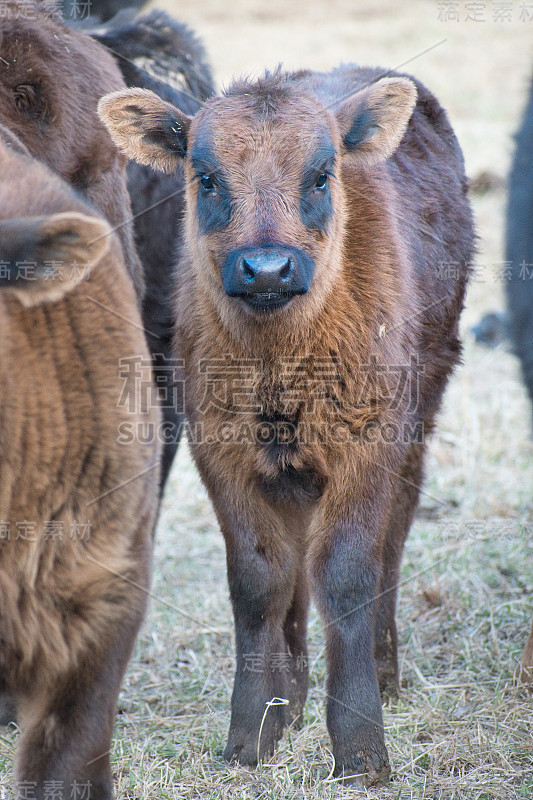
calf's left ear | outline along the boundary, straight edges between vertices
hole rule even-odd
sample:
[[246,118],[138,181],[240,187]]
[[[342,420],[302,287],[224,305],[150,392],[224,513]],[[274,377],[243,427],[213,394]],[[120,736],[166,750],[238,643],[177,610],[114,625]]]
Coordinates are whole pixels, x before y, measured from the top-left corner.
[[116,146],[130,158],[140,163],[168,173],[175,173],[181,159],[187,154],[187,137],[191,119],[172,105],[164,101],[153,92],[142,89],[126,89],[106,95],[98,103],[98,114],[106,126]]
[[406,78],[384,78],[358,92],[342,102],[335,113],[345,149],[362,168],[368,168],[388,158],[397,148],[402,138],[416,103],[417,91],[413,82]]

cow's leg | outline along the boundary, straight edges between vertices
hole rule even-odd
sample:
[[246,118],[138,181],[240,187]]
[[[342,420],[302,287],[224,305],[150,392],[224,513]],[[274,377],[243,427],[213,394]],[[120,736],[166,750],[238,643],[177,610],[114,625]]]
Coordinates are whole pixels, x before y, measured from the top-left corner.
[[114,797],[110,761],[110,750],[118,693],[140,622],[142,616],[136,614],[122,623],[120,630],[110,634],[111,640],[106,648],[99,648],[85,657],[75,669],[42,688],[31,690],[20,698],[19,709],[22,734],[18,746],[16,762],[16,782],[30,782],[35,800],[47,800],[52,782],[61,789],[63,797],[88,797],[92,800],[110,800]]
[[303,709],[306,701],[308,688],[307,622],[309,603],[309,594],[308,581],[305,563],[302,558],[302,563],[296,583],[292,603],[285,620],[284,627],[285,640],[290,660],[288,676],[289,684],[288,688],[290,705],[287,710],[287,721],[293,724],[297,729],[303,725]]
[[236,641],[236,670],[231,705],[231,722],[224,757],[228,760],[235,759],[244,764],[253,765],[271,755],[282,733],[286,717],[285,707],[281,704],[268,705],[276,698],[287,700],[289,696],[287,672],[278,666],[287,652],[283,626],[295,592],[298,559],[282,518],[266,501],[260,490],[250,483],[239,497],[234,497],[230,487],[211,480],[204,470],[203,478],[208,487],[226,543],[229,588],[234,614]]
[[[326,493],[310,535],[310,562],[314,592],[325,627],[328,670],[327,693],[327,725],[332,740],[336,776],[344,776],[346,783],[361,783],[362,779],[350,777],[364,774],[366,784],[388,781],[389,763],[384,737],[381,702],[374,658],[374,605],[379,589],[382,540],[391,494],[391,486],[387,476],[367,468],[369,474],[364,482],[364,463],[358,475],[354,475],[352,496],[343,498],[332,489]],[[379,462],[379,452],[375,458],[369,457],[368,462]]]
[[533,621],[532,624],[530,634],[522,655],[519,671],[520,678],[523,683],[530,684],[533,686]]
[[0,692],[0,726],[4,726],[16,721],[16,707],[14,699],[11,695],[5,692]]
[[[104,569],[93,573],[93,580],[99,578],[102,582],[97,609],[90,619],[91,632],[87,645],[73,654],[75,662],[70,670],[58,673],[53,663],[37,663],[35,673],[17,687],[17,706],[21,735],[17,749],[15,774],[17,781],[31,783],[34,800],[48,800],[52,780],[65,798],[88,797],[92,800],[110,800],[113,796],[112,776],[109,755],[119,690],[145,610],[150,576],[151,534],[154,514],[150,511],[141,517],[139,525],[130,542],[129,558],[123,583],[120,574]],[[78,641],[75,619],[65,618],[66,632],[72,624],[74,631],[74,641]],[[108,608],[101,602],[107,597]]]
[[397,646],[397,632],[395,619],[401,560],[405,542],[417,507],[422,479],[424,446],[420,444],[413,444],[404,465],[398,477],[398,485],[392,505],[390,518],[383,546],[381,578],[375,618],[375,655],[378,680],[381,694],[393,697],[397,695],[399,690]]

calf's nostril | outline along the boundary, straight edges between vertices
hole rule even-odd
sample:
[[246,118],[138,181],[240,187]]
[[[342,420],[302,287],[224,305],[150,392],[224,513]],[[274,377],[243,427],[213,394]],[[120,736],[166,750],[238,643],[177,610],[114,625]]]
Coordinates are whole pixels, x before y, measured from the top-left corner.
[[290,276],[291,268],[292,264],[290,259],[287,259],[286,263],[285,263],[280,272],[280,278],[283,280],[287,280]]
[[254,280],[256,276],[255,272],[248,262],[244,258],[242,262],[243,268],[243,274],[246,280],[250,281]]

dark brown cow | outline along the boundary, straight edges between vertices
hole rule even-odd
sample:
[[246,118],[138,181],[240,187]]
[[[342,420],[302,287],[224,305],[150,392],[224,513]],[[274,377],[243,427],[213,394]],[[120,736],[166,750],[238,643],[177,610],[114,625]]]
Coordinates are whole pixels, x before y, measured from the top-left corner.
[[[171,171],[184,157],[187,182],[186,240],[180,258],[177,299],[181,312],[175,352],[185,359],[186,401],[193,454],[214,505],[226,541],[229,582],[236,627],[237,664],[226,758],[250,765],[271,754],[285,722],[300,719],[307,691],[306,620],[310,587],[325,624],[328,663],[327,716],[337,774],[347,780],[366,772],[366,782],[385,781],[389,774],[379,689],[395,692],[398,682],[395,606],[401,554],[418,500],[426,433],[430,432],[448,377],[459,360],[458,322],[473,248],[473,227],[461,152],[444,111],[426,88],[410,77],[347,66],[330,73],[278,73],[231,86],[224,96],[209,100],[193,120],[149,94],[132,90],[105,98],[99,108],[117,144],[134,159]],[[269,706],[275,696],[290,702]]]
[[16,134],[35,157],[43,161],[98,208],[116,229],[123,247],[126,263],[140,295],[145,291],[142,270],[134,244],[130,202],[126,186],[125,164],[95,112],[98,99],[103,93],[125,86],[120,71],[111,56],[88,36],[69,30],[50,14],[50,5],[32,1],[3,0],[0,22],[0,122]]
[[83,790],[91,800],[108,800],[113,796],[109,752],[118,689],[144,612],[149,579],[153,529],[158,505],[159,449],[156,443],[122,445],[118,442],[121,423],[158,425],[157,409],[143,409],[136,394],[140,389],[120,374],[120,359],[148,359],[133,286],[126,269],[120,245],[110,226],[43,165],[31,157],[0,131],[0,381],[2,388],[0,416],[0,691],[15,699],[21,731],[16,760],[16,781],[29,782],[34,799],[49,797],[50,781],[57,781],[63,797],[76,797],[74,783],[88,787]]

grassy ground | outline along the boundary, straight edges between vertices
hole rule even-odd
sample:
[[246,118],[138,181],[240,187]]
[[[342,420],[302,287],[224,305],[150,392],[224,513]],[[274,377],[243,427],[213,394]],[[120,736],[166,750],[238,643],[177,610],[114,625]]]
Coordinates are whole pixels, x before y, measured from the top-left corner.
[[[452,380],[428,460],[425,493],[404,557],[399,620],[402,693],[399,702],[384,711],[387,741],[394,770],[391,786],[366,793],[368,797],[484,800],[533,798],[532,702],[524,690],[513,687],[512,676],[530,626],[533,581],[532,444],[529,435],[530,412],[514,358],[503,349],[488,352],[475,345],[468,328],[484,311],[501,306],[502,218],[506,190],[502,187],[474,197],[480,239],[479,276],[472,284],[464,317],[465,363]],[[232,621],[226,585],[224,548],[209,502],[183,446],[170,481],[157,534],[153,598],[121,695],[113,751],[118,797],[134,800],[173,798],[229,798],[243,800],[340,798],[345,793],[329,778],[332,760],[324,719],[325,670],[321,627],[314,612],[310,627],[312,676],[304,730],[286,734],[272,762],[255,771],[227,765],[221,759],[228,725],[233,665]],[[450,4],[418,0],[401,5],[388,0],[267,0],[201,0],[187,5],[167,0],[162,5],[192,25],[205,40],[219,81],[228,82],[233,74],[259,72],[266,66],[327,68],[343,61],[404,67],[426,82],[447,106],[465,152],[470,175],[486,170],[504,179],[533,58],[533,21],[520,21],[523,3],[482,3],[487,22],[466,21],[468,2],[458,2],[460,22],[439,22],[439,10]],[[0,729],[0,797],[9,780],[16,733]],[[499,6],[511,6],[511,22],[491,22]]]

